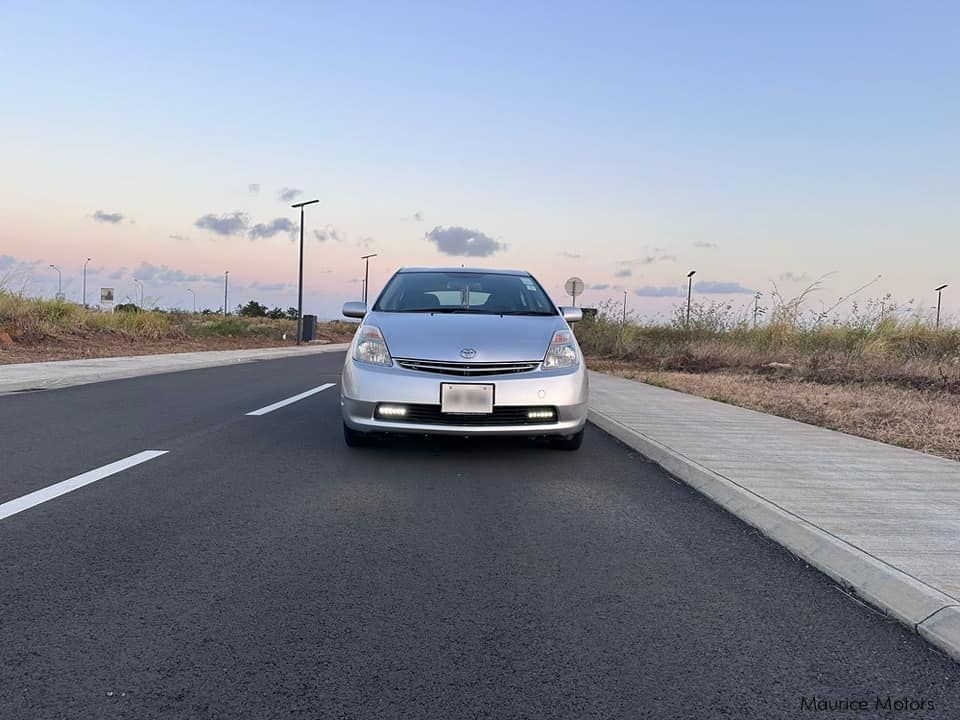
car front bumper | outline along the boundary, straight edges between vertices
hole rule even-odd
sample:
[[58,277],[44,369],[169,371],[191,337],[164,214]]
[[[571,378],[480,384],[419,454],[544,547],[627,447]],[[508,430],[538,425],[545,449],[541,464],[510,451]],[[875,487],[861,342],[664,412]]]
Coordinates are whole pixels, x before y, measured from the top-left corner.
[[[348,357],[344,366],[341,385],[341,401],[343,420],[347,426],[357,431],[428,434],[473,435],[571,435],[581,430],[586,422],[588,409],[588,379],[582,363],[574,370],[543,371],[469,378],[408,370],[397,367],[382,367],[356,362]],[[378,403],[439,406],[441,383],[474,383],[494,385],[495,408],[514,407],[551,407],[557,410],[557,420],[540,424],[450,424],[452,420],[448,416],[441,425],[378,419],[374,414]]]

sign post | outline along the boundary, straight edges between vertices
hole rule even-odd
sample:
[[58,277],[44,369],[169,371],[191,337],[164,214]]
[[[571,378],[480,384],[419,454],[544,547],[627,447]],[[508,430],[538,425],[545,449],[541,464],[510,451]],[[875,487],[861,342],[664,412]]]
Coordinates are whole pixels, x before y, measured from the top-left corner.
[[582,295],[585,288],[584,281],[580,278],[575,276],[568,279],[565,283],[565,289],[566,293],[572,296],[573,302],[573,306],[576,307],[576,299],[577,295]]
[[114,303],[114,288],[100,288],[100,304],[103,309],[108,312],[112,312]]

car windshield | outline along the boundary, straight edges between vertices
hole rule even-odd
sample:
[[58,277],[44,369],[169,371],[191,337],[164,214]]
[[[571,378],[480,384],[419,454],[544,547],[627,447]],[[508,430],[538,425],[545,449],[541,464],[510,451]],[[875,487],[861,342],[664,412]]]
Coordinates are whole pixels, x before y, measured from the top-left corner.
[[529,275],[429,271],[431,272],[402,272],[394,275],[382,293],[373,310],[387,312],[471,313],[477,314],[526,315],[557,315],[557,309],[538,283]]

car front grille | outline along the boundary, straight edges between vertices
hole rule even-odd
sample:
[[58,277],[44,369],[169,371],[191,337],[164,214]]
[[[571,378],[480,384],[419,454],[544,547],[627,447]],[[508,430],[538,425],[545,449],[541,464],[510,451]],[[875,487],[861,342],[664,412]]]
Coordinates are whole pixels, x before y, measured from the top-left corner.
[[[401,417],[385,417],[377,413],[375,415],[379,421],[429,425],[452,426],[490,426],[513,425],[543,425],[556,424],[558,415],[556,408],[551,406],[495,406],[491,414],[443,414],[439,405],[421,404],[405,404],[406,414]],[[528,418],[529,411],[552,411],[552,418]]]
[[472,377],[521,373],[535,370],[539,365],[539,361],[504,362],[496,363],[469,363],[399,358],[395,360],[399,366],[409,370],[463,377]]

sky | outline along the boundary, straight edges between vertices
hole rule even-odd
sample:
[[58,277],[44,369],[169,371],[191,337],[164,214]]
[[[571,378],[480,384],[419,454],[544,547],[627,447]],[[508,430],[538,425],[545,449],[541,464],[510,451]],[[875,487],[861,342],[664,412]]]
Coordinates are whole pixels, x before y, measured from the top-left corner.
[[929,311],[938,285],[952,283],[942,296],[946,313],[960,313],[960,90],[960,3],[873,2],[293,3],[42,3],[2,0],[0,9],[0,279],[39,296],[57,292],[57,264],[67,298],[80,300],[83,263],[88,256],[88,299],[95,300],[100,287],[115,287],[118,301],[133,297],[139,278],[148,304],[190,308],[194,290],[199,308],[222,306],[224,271],[230,270],[230,307],[250,299],[285,308],[296,304],[299,215],[290,204],[314,198],[305,221],[305,312],[334,318],[342,302],[360,298],[361,256],[371,252],[371,296],[402,265],[467,265],[529,269],[562,304],[564,279],[576,275],[586,282],[585,305],[628,296],[628,306],[643,316],[666,316],[685,294],[686,274],[694,269],[694,300],[748,306],[758,290],[766,303],[774,286],[787,298],[822,277],[810,307],[826,307],[865,284],[856,301],[886,295]]

